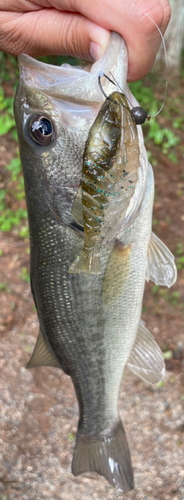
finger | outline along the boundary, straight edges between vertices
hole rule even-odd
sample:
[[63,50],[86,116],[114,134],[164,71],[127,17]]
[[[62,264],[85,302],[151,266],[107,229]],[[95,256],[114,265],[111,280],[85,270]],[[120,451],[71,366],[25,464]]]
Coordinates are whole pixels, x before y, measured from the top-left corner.
[[17,12],[23,12],[39,10],[43,8],[44,7],[50,8],[51,6],[49,0],[40,0],[36,1],[26,0],[6,0],[6,3],[4,0],[0,0],[0,10],[10,12],[8,11]]
[[169,3],[168,0],[159,0],[161,5],[163,9],[163,20],[161,30],[163,34],[164,34],[166,30],[170,20],[171,16],[171,8]]
[[33,56],[37,56],[48,54],[65,54],[90,60],[96,60],[101,56],[105,49],[109,40],[110,35],[109,31],[97,25],[80,14],[73,14],[69,12],[64,12],[53,9],[46,9],[23,13],[13,12],[0,12],[0,23],[1,27],[0,38],[0,50],[4,51],[16,56],[23,52]]
[[[164,34],[170,19],[171,13],[170,5],[168,4],[167,0],[161,0],[147,3],[143,0],[142,4],[140,9],[140,2],[137,2],[135,9],[139,12],[140,17],[137,23],[134,22],[134,29],[132,23],[131,29],[126,35],[126,41],[128,45],[129,64],[128,73],[128,81],[134,81],[143,78],[151,69],[154,63],[157,52],[162,41],[162,37],[160,33]],[[133,30],[135,35],[133,37]],[[137,66],[135,65],[137,60]]]
[[171,10],[167,0],[133,0],[103,0],[73,0],[50,0],[53,6],[63,9],[75,10],[81,13],[85,16],[106,29],[117,31],[125,40],[127,44],[129,57],[128,80],[133,81],[141,78],[146,75],[153,65],[155,57],[161,41],[159,31],[156,26],[164,33],[170,18]]

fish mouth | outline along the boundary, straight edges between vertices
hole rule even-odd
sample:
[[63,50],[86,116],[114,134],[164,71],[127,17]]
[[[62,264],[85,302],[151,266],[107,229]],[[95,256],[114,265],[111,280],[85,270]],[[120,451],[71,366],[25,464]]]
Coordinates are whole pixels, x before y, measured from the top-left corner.
[[[93,64],[89,62],[85,68],[70,66],[69,64],[65,64],[58,66],[47,64],[34,59],[30,56],[23,54],[18,57],[18,61],[20,69],[20,76],[26,85],[49,94],[49,96],[64,99],[83,104],[97,104],[101,105],[104,101],[104,97],[100,89],[98,82],[98,77],[101,72],[107,74],[111,71],[114,77],[122,88],[126,90],[127,72],[128,64],[126,44],[119,34],[112,31],[109,42],[105,51],[101,58]],[[108,95],[115,90],[115,86],[104,78],[103,85],[104,92]]]

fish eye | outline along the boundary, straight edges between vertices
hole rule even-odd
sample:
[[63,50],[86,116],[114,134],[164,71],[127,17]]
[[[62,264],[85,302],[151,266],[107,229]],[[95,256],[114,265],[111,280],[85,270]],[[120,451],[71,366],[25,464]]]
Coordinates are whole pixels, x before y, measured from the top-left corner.
[[29,133],[33,141],[37,144],[41,146],[46,146],[48,145],[54,140],[55,136],[55,132],[53,123],[49,117],[41,114],[37,114],[37,115],[32,116],[29,123]]

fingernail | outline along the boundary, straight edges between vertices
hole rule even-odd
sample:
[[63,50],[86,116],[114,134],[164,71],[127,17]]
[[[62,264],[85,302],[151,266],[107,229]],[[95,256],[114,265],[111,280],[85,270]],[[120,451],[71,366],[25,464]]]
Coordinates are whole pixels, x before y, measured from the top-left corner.
[[97,61],[103,54],[108,44],[110,36],[110,32],[106,32],[105,36],[101,37],[100,39],[100,43],[93,41],[90,44],[90,52],[91,58],[95,61]]

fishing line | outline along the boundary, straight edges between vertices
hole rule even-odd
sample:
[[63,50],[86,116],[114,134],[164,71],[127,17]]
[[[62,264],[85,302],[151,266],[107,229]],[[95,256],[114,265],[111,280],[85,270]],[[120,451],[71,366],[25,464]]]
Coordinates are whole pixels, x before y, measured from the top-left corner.
[[[122,88],[117,81],[113,75],[111,71],[109,71],[113,79],[113,80],[109,77],[105,73],[101,72],[98,77],[98,82],[101,90],[103,94],[106,98],[106,99],[110,99],[110,97],[106,95],[106,94],[102,86],[101,82],[101,78],[104,76],[108,81],[114,85],[118,86],[121,91],[126,98],[130,105],[131,105],[132,109],[134,109],[132,104],[131,102],[125,93]],[[141,109],[143,109],[142,107]]]
[[[136,8],[139,12],[145,16],[154,24],[158,31],[160,35],[164,51],[165,61],[165,65],[167,69],[168,66],[168,62],[166,46],[165,42],[164,37],[159,27],[155,21],[146,13],[142,11],[139,7],[129,0],[126,0],[129,4]],[[159,110],[156,114],[149,116],[153,117],[157,116],[162,110],[164,106],[166,98],[167,92],[168,83],[166,79],[165,88],[164,96],[163,101],[163,102]]]
[[133,6],[142,14],[150,19],[153,24],[154,24],[158,31],[161,37],[162,42],[164,51],[165,58],[165,62],[167,68],[168,67],[168,63],[166,47],[164,38],[162,33],[160,29],[154,20],[147,14],[142,11],[139,7],[129,0],[126,0],[126,2],[127,2]]
[[[121,91],[125,96],[132,108],[131,111],[137,124],[143,124],[147,118],[148,121],[153,117],[157,116],[162,110],[164,106],[166,98],[167,92],[168,83],[166,79],[165,85],[165,89],[163,101],[161,106],[157,113],[151,115],[144,110],[141,106],[134,107],[129,99],[111,72],[110,70],[109,72],[111,76],[112,76],[113,80],[103,73],[100,73],[98,77],[98,82],[101,90],[106,99],[110,98],[106,95],[106,94],[102,86],[101,81],[101,77],[103,76],[107,79],[113,84],[118,86]],[[159,27],[156,23],[149,15],[145,13],[138,7],[132,2],[128,0],[126,0],[128,3],[135,7],[135,8],[149,19],[150,19],[157,29],[160,35],[163,46],[164,52],[166,69],[168,66],[167,53],[166,48],[165,41],[162,33]]]
[[124,94],[132,108],[133,108],[133,106],[131,102],[124,92],[123,90],[113,75],[111,71],[109,71],[110,75],[112,76],[113,80],[105,74],[104,73],[100,73],[98,79],[99,85],[102,92],[106,97],[107,98],[108,98],[105,93],[102,86],[100,79],[103,76],[110,82],[114,85],[118,86],[122,93]]

